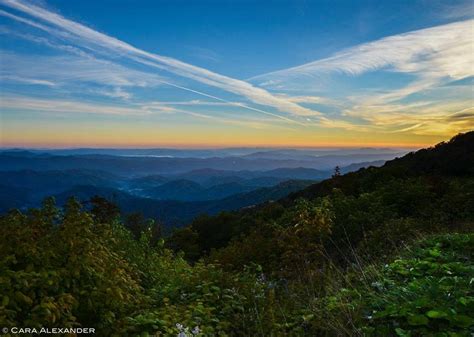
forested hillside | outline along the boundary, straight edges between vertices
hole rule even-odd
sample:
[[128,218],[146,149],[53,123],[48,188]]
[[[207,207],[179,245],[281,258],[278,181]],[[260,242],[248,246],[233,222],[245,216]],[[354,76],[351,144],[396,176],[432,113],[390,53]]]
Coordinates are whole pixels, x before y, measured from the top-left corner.
[[337,171],[332,178],[310,186],[283,199],[236,211],[198,217],[188,226],[177,230],[169,237],[161,238],[152,223],[138,217],[122,222],[118,208],[104,199],[96,199],[87,208],[71,198],[64,208],[57,208],[53,199],[47,199],[41,208],[22,212],[14,209],[0,217],[0,326],[61,327],[95,327],[100,335],[133,336],[137,335],[186,336],[471,336],[474,326],[474,298],[472,290],[474,275],[474,132],[468,132],[431,148],[418,151],[388,162],[382,167],[373,167],[342,175]]
[[[454,137],[448,142],[439,144],[435,147],[418,151],[388,162],[382,168],[371,167],[343,175],[335,174],[332,178],[310,186],[275,203],[267,203],[254,208],[232,213],[223,213],[215,217],[196,219],[189,228],[177,232],[172,240],[175,245],[185,250],[190,238],[185,238],[185,233],[192,233],[196,241],[191,247],[199,246],[200,252],[204,254],[215,248],[225,246],[234,238],[228,250],[235,246],[236,251],[240,251],[239,242],[248,243],[249,238],[261,239],[269,243],[268,248],[274,252],[274,242],[270,242],[273,230],[286,229],[299,223],[296,213],[303,207],[324,208],[331,214],[331,234],[326,244],[335,246],[328,250],[334,255],[360,245],[367,245],[374,249],[373,245],[385,245],[379,240],[402,241],[404,237],[408,238],[419,232],[430,233],[440,230],[469,226],[474,204],[474,131]],[[384,235],[390,231],[400,231],[396,236]],[[257,249],[264,256],[271,256],[262,252],[262,246]],[[249,258],[253,261],[252,256],[242,257],[242,262]],[[240,254],[228,254],[237,258]],[[214,254],[223,254],[222,250]],[[372,237],[374,242],[368,242]]]

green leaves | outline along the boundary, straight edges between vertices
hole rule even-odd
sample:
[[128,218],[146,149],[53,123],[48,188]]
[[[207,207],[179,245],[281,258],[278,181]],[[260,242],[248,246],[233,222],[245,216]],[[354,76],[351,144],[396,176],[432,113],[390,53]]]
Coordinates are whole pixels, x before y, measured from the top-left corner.
[[[446,337],[463,336],[473,327],[474,307],[472,288],[474,276],[473,256],[474,234],[458,234],[437,236],[424,240],[405,251],[392,262],[380,267],[376,264],[364,268],[358,264],[352,273],[337,268],[335,259],[326,264],[329,252],[324,242],[336,228],[334,215],[352,202],[351,197],[337,199],[323,198],[314,202],[300,201],[297,207],[288,211],[279,210],[283,215],[279,223],[265,223],[228,247],[226,260],[220,255],[219,262],[231,261],[225,266],[197,261],[191,266],[180,255],[176,256],[162,243],[152,239],[152,233],[146,227],[138,236],[132,235],[118,220],[105,216],[98,205],[93,216],[72,200],[63,215],[49,200],[43,208],[24,215],[18,212],[1,218],[0,263],[0,325],[10,326],[91,326],[114,335],[177,335],[182,329],[195,330],[204,335],[282,335],[313,336],[327,328],[370,336],[427,336]],[[361,199],[348,208],[346,219],[353,219],[353,227],[348,227],[348,236],[357,235],[358,225],[365,222],[367,213],[372,212],[377,196],[362,194]],[[381,228],[395,227],[402,231],[414,224],[414,220],[402,220]],[[194,240],[198,234],[192,230],[182,231],[181,240]],[[370,221],[377,223],[387,214],[385,210]],[[241,269],[237,270],[228,265],[238,259]]]
[[100,204],[96,203],[94,216],[83,210],[81,205],[75,200],[70,201],[63,215],[55,207],[53,201],[49,200],[42,209],[34,210],[25,216],[18,212],[0,218],[1,231],[0,252],[0,290],[0,326],[26,326],[30,327],[53,326],[69,327],[82,325],[96,328],[99,333],[110,335],[178,335],[176,323],[182,324],[198,334],[226,336],[231,333],[250,335],[262,324],[274,325],[272,319],[262,321],[271,302],[267,300],[266,284],[257,278],[263,273],[260,265],[239,273],[229,273],[216,266],[199,262],[192,266],[165,248],[163,242],[153,242],[151,232],[147,228],[136,238],[116,220],[109,216],[110,204],[103,211]]
[[[467,336],[474,323],[474,299],[472,291],[471,279],[474,273],[472,241],[474,234],[451,234],[449,235],[437,236],[424,240],[410,248],[398,259],[374,273],[375,280],[371,281],[372,286],[368,289],[364,283],[358,284],[359,288],[349,292],[340,290],[338,299],[331,301],[336,303],[350,295],[346,307],[351,309],[355,314],[360,310],[370,313],[365,320],[359,320],[360,329],[366,332],[366,336]],[[358,292],[364,296],[352,296]]]
[[411,325],[416,326],[423,325],[427,325],[429,321],[428,318],[422,315],[409,315],[407,318],[408,323]]
[[470,327],[474,325],[474,318],[471,316],[469,316],[461,314],[457,314],[453,316],[451,320],[454,324],[455,326],[459,327],[466,328]]
[[431,310],[427,312],[426,311],[426,316],[433,319],[445,318],[449,315],[446,312],[438,310]]

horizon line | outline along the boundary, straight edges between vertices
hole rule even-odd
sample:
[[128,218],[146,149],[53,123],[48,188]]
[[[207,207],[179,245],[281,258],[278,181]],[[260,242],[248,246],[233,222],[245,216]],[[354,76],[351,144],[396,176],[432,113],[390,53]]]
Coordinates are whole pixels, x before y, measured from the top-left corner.
[[433,146],[441,142],[434,143],[403,144],[395,143],[389,143],[361,144],[350,145],[344,144],[329,144],[307,145],[270,145],[266,144],[248,145],[228,145],[230,146],[222,145],[213,146],[211,145],[164,145],[139,146],[107,146],[109,145],[101,146],[88,145],[84,146],[26,146],[4,146],[0,145],[0,151],[11,150],[53,150],[57,151],[62,150],[152,150],[156,149],[167,150],[212,150],[235,149],[340,149],[373,148],[388,148],[395,149],[399,148],[408,149],[418,149]]

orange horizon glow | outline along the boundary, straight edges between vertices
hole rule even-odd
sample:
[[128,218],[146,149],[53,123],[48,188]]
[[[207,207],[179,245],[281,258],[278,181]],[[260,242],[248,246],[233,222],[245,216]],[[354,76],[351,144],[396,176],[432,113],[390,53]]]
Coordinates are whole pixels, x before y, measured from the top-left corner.
[[429,147],[448,140],[458,133],[453,131],[436,135],[426,135],[346,132],[339,130],[320,130],[316,132],[306,129],[296,130],[283,130],[279,132],[262,129],[226,128],[208,127],[196,128],[192,126],[181,126],[179,132],[159,125],[110,125],[75,125],[75,129],[65,125],[58,125],[46,123],[38,123],[35,127],[31,126],[15,125],[9,128],[0,129],[0,148],[61,149],[88,148],[133,148],[138,149],[159,148],[207,149],[248,147],[246,148],[343,148],[376,147],[415,149]]
[[432,143],[418,143],[414,144],[398,143],[353,143],[349,144],[345,143],[326,143],[304,144],[294,144],[290,143],[272,144],[265,143],[257,144],[246,144],[224,143],[219,144],[203,143],[196,144],[178,143],[155,143],[151,144],[135,143],[119,143],[115,144],[105,143],[79,143],[75,142],[74,144],[64,143],[65,144],[49,143],[0,143],[0,149],[7,149],[15,148],[20,149],[78,149],[82,148],[99,149],[151,149],[155,148],[196,149],[244,148],[292,148],[299,149],[322,148],[352,148],[369,147],[378,148],[382,147],[387,148],[394,148],[417,149],[433,146],[440,142]]

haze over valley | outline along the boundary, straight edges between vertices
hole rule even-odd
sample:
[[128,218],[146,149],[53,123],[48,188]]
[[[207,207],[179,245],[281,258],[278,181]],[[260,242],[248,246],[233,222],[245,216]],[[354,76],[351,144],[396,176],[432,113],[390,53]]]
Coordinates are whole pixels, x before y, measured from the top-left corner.
[[6,211],[11,208],[26,208],[39,206],[44,198],[53,194],[61,205],[70,197],[74,196],[85,202],[97,194],[117,202],[124,212],[140,211],[147,217],[154,219],[168,229],[185,224],[200,214],[214,214],[226,210],[233,210],[279,199],[321,180],[331,177],[337,165],[342,173],[355,171],[363,167],[380,166],[387,160],[405,154],[409,149],[393,148],[327,148],[287,149],[248,148],[206,149],[91,149],[42,150],[28,149],[6,149],[0,152],[1,210]]

